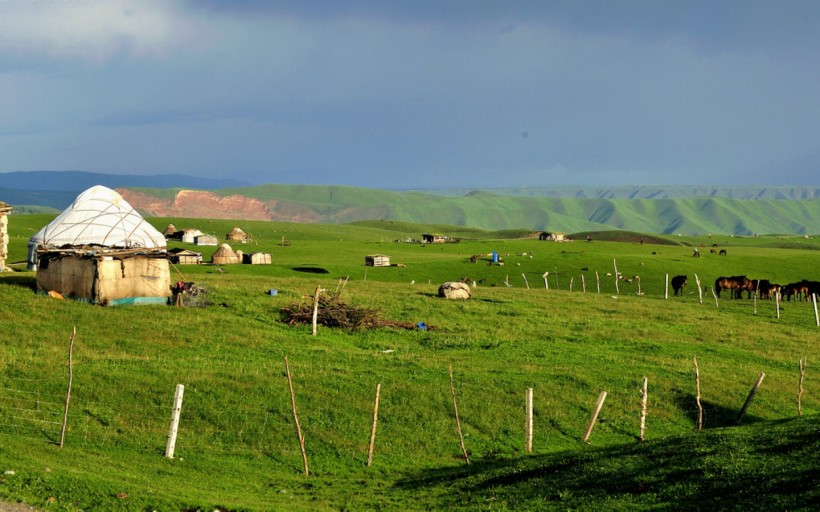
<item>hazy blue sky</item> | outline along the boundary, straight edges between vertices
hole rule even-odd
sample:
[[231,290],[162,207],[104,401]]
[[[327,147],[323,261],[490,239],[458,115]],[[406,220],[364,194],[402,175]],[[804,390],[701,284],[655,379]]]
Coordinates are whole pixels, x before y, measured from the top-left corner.
[[820,1],[725,1],[443,0],[145,1],[60,1],[0,0],[0,171],[70,170],[138,174],[180,173],[206,177],[230,176],[258,183],[337,184],[383,188],[673,184],[819,185],[820,178]]

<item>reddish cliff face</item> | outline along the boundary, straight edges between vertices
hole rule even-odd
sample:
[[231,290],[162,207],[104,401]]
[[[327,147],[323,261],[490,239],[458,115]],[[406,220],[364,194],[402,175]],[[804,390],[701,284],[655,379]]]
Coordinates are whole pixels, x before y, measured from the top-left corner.
[[240,195],[223,196],[207,191],[182,190],[171,200],[159,198],[139,191],[124,188],[117,190],[134,208],[148,216],[250,220],[266,220],[309,223],[322,221],[322,216],[310,208],[298,205],[292,205],[274,200],[266,202]]

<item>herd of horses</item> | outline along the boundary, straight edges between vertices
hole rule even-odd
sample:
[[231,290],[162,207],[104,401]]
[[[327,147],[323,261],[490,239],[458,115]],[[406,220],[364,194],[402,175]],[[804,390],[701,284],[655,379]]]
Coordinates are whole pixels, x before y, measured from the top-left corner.
[[[745,276],[734,276],[726,277],[722,276],[715,279],[714,290],[718,298],[723,290],[730,291],[730,298],[743,298],[743,292],[746,291],[746,298],[751,298],[753,293],[762,299],[784,298],[788,301],[795,300],[808,301],[812,295],[820,295],[820,282],[805,280],[784,285],[773,283],[766,279],[750,279]],[[683,295],[683,289],[687,282],[687,276],[679,275],[672,278],[671,283],[675,295]]]
[[751,298],[753,294],[757,294],[761,299],[784,298],[788,301],[794,299],[808,301],[812,295],[820,295],[820,282],[804,280],[783,285],[773,283],[766,279],[750,279],[745,276],[733,276],[729,277],[720,277],[715,280],[714,288],[718,298],[722,290],[728,290],[733,298],[742,298],[745,290],[747,298]]

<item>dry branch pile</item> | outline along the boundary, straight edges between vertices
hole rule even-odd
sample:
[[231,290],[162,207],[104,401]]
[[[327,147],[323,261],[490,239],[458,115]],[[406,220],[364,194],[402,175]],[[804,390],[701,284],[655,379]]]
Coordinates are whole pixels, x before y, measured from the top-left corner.
[[[363,307],[358,307],[345,303],[339,292],[320,294],[318,301],[317,324],[329,327],[338,327],[347,329],[351,331],[362,329],[371,329],[383,327],[392,327],[408,329],[417,329],[418,324],[410,322],[400,322],[385,320],[380,317],[377,310]],[[312,324],[313,316],[313,297],[307,297],[304,301],[290,304],[281,309],[283,321],[290,325],[305,324]],[[433,327],[425,327],[431,331]]]

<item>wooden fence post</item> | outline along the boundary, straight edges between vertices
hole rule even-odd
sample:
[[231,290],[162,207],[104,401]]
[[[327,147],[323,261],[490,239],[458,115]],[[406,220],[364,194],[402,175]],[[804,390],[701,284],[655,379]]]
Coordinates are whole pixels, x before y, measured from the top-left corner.
[[574,276],[573,278],[572,276],[569,285],[569,292],[572,292],[574,280]]
[[317,325],[318,313],[319,297],[322,290],[321,286],[317,286],[314,297],[314,301],[312,319],[312,335],[315,336],[317,335]]
[[533,434],[533,388],[526,388],[526,396],[525,394],[526,402],[526,437],[525,448],[527,452],[532,452]]
[[614,277],[615,281],[616,295],[619,295],[619,284],[618,286],[619,274],[617,268],[616,260],[614,259],[613,258],[614,273],[615,271]]
[[779,321],[780,317],[780,310],[779,303],[780,293],[775,293],[776,314],[776,317]]
[[648,391],[648,378],[645,376],[643,380],[641,392],[641,404],[640,427],[640,441],[645,441],[646,417],[647,413]]
[[803,384],[805,372],[807,364],[807,356],[800,359],[799,364],[800,377],[799,378],[797,398],[798,411],[798,415],[802,417],[802,404]]
[[703,409],[701,401],[701,392],[700,379],[699,368],[698,363],[696,357],[693,357],[694,367],[695,365],[696,389],[696,403],[698,410],[698,414],[697,427],[698,431],[702,431],[703,419]]
[[600,294],[600,280],[598,271],[595,272],[596,276],[596,281],[597,293]]
[[820,327],[820,315],[818,314],[817,297],[815,293],[812,294],[812,299],[813,303],[816,322],[816,326]]
[[597,401],[595,408],[588,425],[585,434],[583,438],[583,442],[587,442],[592,432],[594,426],[597,420],[599,414],[602,408],[607,395],[607,391],[602,391]]
[[544,279],[545,289],[549,290],[548,280],[548,276],[549,272],[545,272],[542,276]]
[[62,424],[60,442],[59,446],[63,449],[67,425],[69,408],[73,378],[73,348],[76,335],[76,326],[73,326],[72,333],[70,338],[68,363],[69,377],[64,409],[64,415]]
[[667,272],[665,275],[665,282],[664,299],[667,300],[668,300],[669,277],[669,275]]
[[298,418],[295,399],[295,394],[293,388],[291,375],[287,355],[285,358],[285,365],[288,382],[291,398],[292,410],[294,418],[296,434],[299,442],[303,461],[304,472],[306,476],[309,476],[309,470],[308,461],[305,448],[305,441]]
[[757,300],[760,281],[759,278],[756,282],[756,285],[754,293],[753,302],[753,314],[757,315]]
[[718,298],[716,293],[714,287],[710,287],[712,294],[715,300],[716,308],[719,307],[718,302]]
[[376,388],[375,405],[374,404],[373,420],[370,439],[368,455],[367,465],[369,468],[372,464],[376,431],[377,427],[378,413],[380,394],[380,388],[381,384],[379,383]]
[[458,410],[455,389],[454,384],[452,364],[449,368],[450,386],[453,400],[455,417],[457,426],[457,429],[460,441],[461,449],[467,465],[470,465],[470,460],[464,442]]
[[524,280],[526,287],[526,289],[529,289],[529,286],[528,281],[525,274],[523,273],[522,272],[522,276]]
[[758,389],[762,382],[765,377],[765,373],[761,372],[759,375],[757,380],[751,390],[737,417],[736,423],[740,424]]
[[184,385],[180,384],[177,384],[175,392],[172,416],[170,424],[166,448],[165,457],[173,460],[174,456],[176,440],[178,432],[184,389]]
[[585,278],[583,274],[581,274],[582,291],[585,295],[586,292],[586,289]]
[[703,300],[702,289],[701,283],[697,274],[695,273],[694,275],[698,289],[699,299],[699,304],[703,304]]

